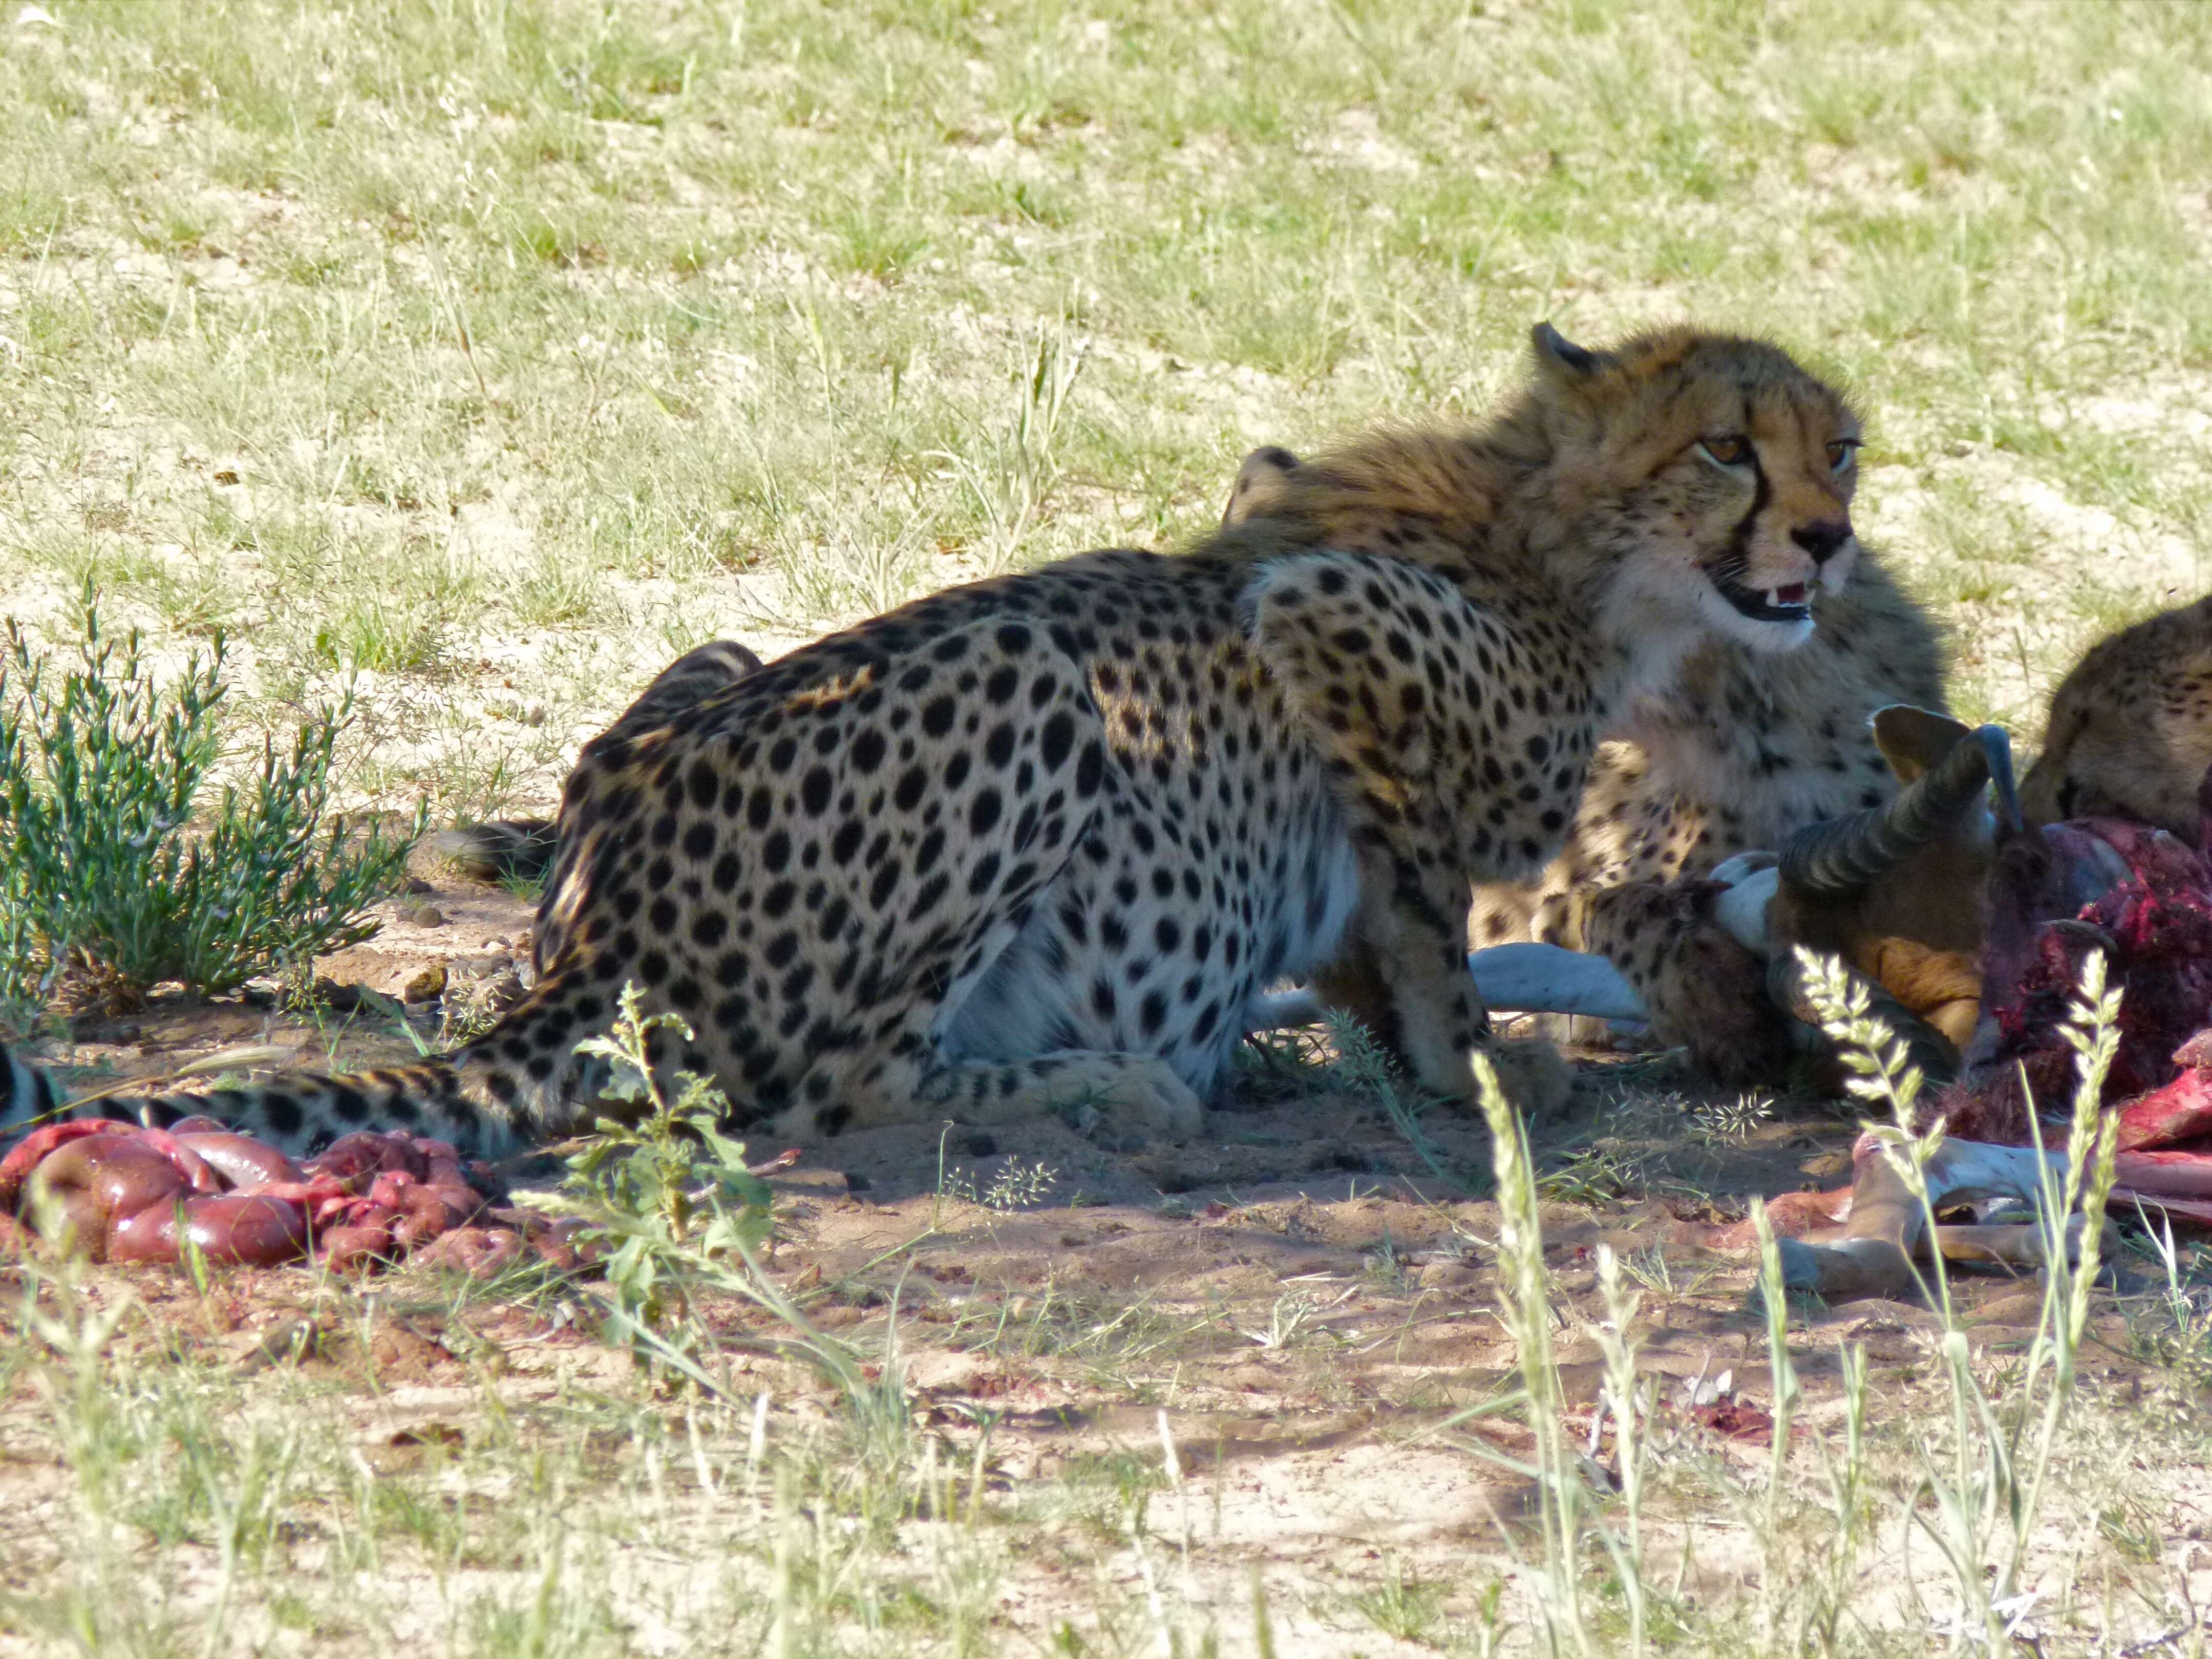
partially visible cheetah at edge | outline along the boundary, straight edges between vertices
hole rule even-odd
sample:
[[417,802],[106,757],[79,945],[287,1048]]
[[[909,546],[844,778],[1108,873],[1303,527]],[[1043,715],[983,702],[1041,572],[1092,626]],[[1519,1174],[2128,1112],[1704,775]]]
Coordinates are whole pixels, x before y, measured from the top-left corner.
[[[1469,935],[1477,946],[1531,939],[1607,955],[1644,997],[1659,1042],[1686,1045],[1698,1070],[1727,1082],[1771,1080],[1785,1070],[1793,1050],[1787,1023],[1763,993],[1764,969],[1714,917],[1722,887],[1704,878],[1738,853],[1778,848],[1794,829],[1882,803],[1896,792],[1896,779],[1873,738],[1874,711],[1896,702],[1945,711],[1942,643],[1936,628],[1872,551],[1862,547],[1849,580],[1819,595],[1817,629],[1801,647],[1779,654],[1717,636],[1687,653],[1670,681],[1641,686],[1604,732],[1564,846],[1533,880],[1484,884],[1476,888]],[[1299,465],[1290,451],[1269,446],[1246,458],[1231,492],[1224,521],[1235,524],[1260,513]]]
[[2196,847],[2205,833],[2199,794],[2212,760],[2212,596],[2162,612],[2105,637],[2089,648],[2053,692],[2040,754],[2020,785],[2022,811],[2032,826],[2100,813],[2137,818],[2166,829]]
[[[491,1031],[439,1060],[405,1068],[134,1103],[153,1121],[205,1110],[294,1148],[369,1123],[422,1127],[487,1153],[588,1125],[602,1076],[574,1045],[606,1025],[625,981],[697,1028],[696,1043],[665,1043],[655,1060],[717,1077],[745,1121],[772,1117],[788,1137],[946,1116],[988,1123],[1090,1097],[1158,1133],[1188,1135],[1267,987],[1310,972],[1323,996],[1368,1019],[1431,1092],[1469,1099],[1478,1053],[1497,1056],[1525,1105],[1557,1097],[1565,1075],[1548,1048],[1499,1045],[1464,967],[1470,885],[1532,878],[1566,837],[1600,732],[1712,639],[1783,653],[1814,633],[1812,589],[1841,587],[1857,555],[1848,514],[1860,428],[1844,400],[1769,344],[1673,329],[1587,351],[1540,327],[1528,388],[1473,432],[1389,432],[1299,467],[1260,511],[1177,556],[1105,550],[932,596],[817,642],[690,702],[649,695],[584,750],[564,791],[554,867],[535,930],[538,983]],[[48,1104],[44,1075],[11,1060],[10,1124]]]

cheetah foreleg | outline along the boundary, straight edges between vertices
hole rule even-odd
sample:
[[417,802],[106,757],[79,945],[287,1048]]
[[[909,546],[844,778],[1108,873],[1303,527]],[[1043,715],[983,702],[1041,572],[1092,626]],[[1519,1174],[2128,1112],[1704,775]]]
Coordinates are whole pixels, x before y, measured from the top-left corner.
[[[1473,1105],[1478,1096],[1475,1055],[1488,1055],[1523,1108],[1537,1111],[1564,1100],[1568,1078],[1555,1053],[1512,1050],[1497,1041],[1468,965],[1468,912],[1472,883],[1503,877],[1561,822],[1589,737],[1569,720],[1522,719],[1475,665],[1532,659],[1505,625],[1436,574],[1389,559],[1321,551],[1271,564],[1247,592],[1254,643],[1320,751],[1358,855],[1360,896],[1344,950],[1314,981],[1322,1000],[1358,1018],[1398,1054],[1420,1087]],[[1510,795],[1482,768],[1484,749],[1541,760],[1543,782]],[[1543,790],[1561,795],[1546,823]]]

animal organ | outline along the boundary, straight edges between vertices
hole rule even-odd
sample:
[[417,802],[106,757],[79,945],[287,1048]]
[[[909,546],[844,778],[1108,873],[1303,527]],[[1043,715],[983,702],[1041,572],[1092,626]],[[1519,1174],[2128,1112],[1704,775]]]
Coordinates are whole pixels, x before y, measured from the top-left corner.
[[184,1120],[166,1131],[113,1120],[74,1119],[35,1129],[0,1159],[0,1219],[16,1214],[55,1247],[113,1263],[176,1263],[191,1243],[211,1266],[274,1266],[309,1255],[334,1270],[358,1270],[407,1255],[486,1276],[532,1251],[559,1267],[577,1266],[574,1222],[551,1223],[525,1212],[491,1209],[491,1197],[472,1182],[451,1145],[424,1137],[362,1132],[345,1135],[317,1157],[297,1164],[273,1147],[204,1118]]

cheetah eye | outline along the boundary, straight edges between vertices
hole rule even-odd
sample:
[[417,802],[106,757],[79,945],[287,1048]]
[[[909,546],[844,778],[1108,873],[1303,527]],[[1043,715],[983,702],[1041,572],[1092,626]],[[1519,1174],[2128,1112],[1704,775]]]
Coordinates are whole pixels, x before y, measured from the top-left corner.
[[1749,440],[1739,434],[1711,437],[1700,441],[1699,447],[1707,457],[1720,465],[1733,468],[1748,464],[1753,459],[1753,448]]
[[1826,458],[1832,471],[1838,472],[1848,471],[1855,465],[1856,453],[1861,446],[1861,441],[1855,439],[1844,439],[1831,441],[1826,447]]

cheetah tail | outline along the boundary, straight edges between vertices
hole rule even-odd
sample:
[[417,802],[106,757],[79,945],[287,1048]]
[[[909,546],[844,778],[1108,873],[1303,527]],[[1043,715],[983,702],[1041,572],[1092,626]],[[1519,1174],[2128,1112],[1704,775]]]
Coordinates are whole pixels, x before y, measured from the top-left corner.
[[187,1116],[206,1115],[297,1156],[306,1156],[353,1129],[403,1130],[450,1140],[467,1156],[503,1156],[517,1149],[523,1139],[512,1119],[469,1100],[455,1067],[441,1058],[407,1066],[332,1076],[289,1071],[257,1085],[193,1091],[155,1088],[74,1098],[52,1073],[1,1048],[7,1062],[7,1101],[0,1122],[0,1142],[44,1121],[104,1116],[163,1127]]
[[0,1139],[32,1126],[49,1115],[61,1115],[56,1109],[63,1105],[66,1097],[48,1073],[27,1062],[3,1045],[0,1045],[0,1058],[5,1058],[6,1095],[4,1107],[0,1107]]

